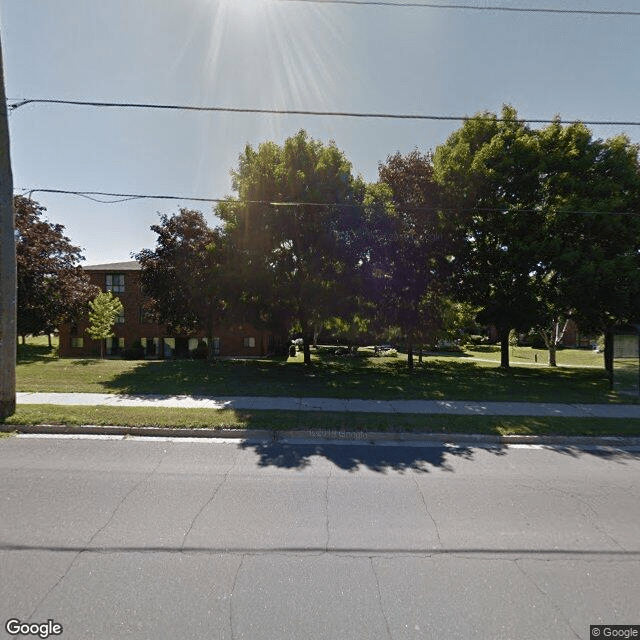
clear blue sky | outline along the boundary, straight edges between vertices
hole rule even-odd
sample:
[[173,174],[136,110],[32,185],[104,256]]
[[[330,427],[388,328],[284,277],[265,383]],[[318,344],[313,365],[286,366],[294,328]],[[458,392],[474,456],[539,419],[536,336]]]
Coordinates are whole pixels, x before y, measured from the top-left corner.
[[[7,96],[12,99],[47,98],[270,108],[469,115],[485,109],[496,111],[509,102],[526,118],[640,120],[640,17],[603,17],[298,3],[273,0],[0,0],[0,16]],[[256,145],[271,138],[280,142],[301,128],[322,141],[334,140],[352,162],[355,173],[375,181],[378,163],[396,151],[429,150],[442,143],[460,123],[412,122],[266,115],[100,110],[78,107],[29,105],[9,116],[15,189],[48,188],[221,197],[231,193],[230,173],[246,143]],[[157,212],[176,213],[180,204],[200,209],[215,223],[210,205],[141,200],[106,206],[70,196],[36,195],[52,221],[64,224],[72,241],[82,247],[88,264],[127,260],[131,253],[156,244],[149,226],[157,221]],[[459,0],[477,6],[544,7],[639,10],[638,0]],[[621,133],[620,127],[594,128],[598,138]],[[640,126],[626,130],[633,141],[640,141]]]

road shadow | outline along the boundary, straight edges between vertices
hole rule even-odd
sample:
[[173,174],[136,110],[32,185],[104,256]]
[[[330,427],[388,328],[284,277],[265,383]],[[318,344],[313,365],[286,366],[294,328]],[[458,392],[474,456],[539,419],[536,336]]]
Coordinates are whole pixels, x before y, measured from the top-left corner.
[[[242,450],[253,450],[257,456],[256,466],[296,470],[306,469],[312,462],[313,458],[324,458],[343,470],[351,472],[366,469],[383,474],[390,472],[404,473],[409,472],[428,473],[436,469],[453,473],[454,469],[450,463],[456,459],[475,461],[478,453],[489,453],[496,456],[507,456],[510,450],[508,445],[450,444],[421,446],[417,445],[355,443],[283,443],[245,440],[238,445]],[[592,456],[620,464],[640,460],[640,448],[621,448],[605,446],[542,445],[543,450],[574,458]]]
[[634,448],[624,449],[608,446],[598,446],[586,447],[563,445],[543,445],[544,449],[550,451],[576,459],[588,455],[600,458],[604,460],[617,462],[623,464],[629,461],[640,461],[640,448]]
[[242,449],[252,449],[258,457],[257,467],[275,467],[285,469],[300,470],[310,466],[313,457],[324,458],[343,470],[354,472],[364,468],[382,474],[392,471],[402,473],[411,471],[423,473],[427,473],[436,468],[453,473],[453,468],[447,463],[450,458],[460,458],[472,461],[477,450],[487,451],[496,455],[502,455],[505,449],[500,446],[488,446],[484,447],[462,445],[450,446],[410,446],[358,443],[351,444],[313,443],[306,444],[270,443],[245,441],[238,446]]

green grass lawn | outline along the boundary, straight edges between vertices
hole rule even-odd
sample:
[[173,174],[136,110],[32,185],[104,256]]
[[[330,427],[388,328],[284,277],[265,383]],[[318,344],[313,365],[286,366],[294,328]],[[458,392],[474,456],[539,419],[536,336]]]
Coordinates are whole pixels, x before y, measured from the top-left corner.
[[283,430],[313,430],[454,433],[468,433],[494,435],[640,436],[640,420],[577,418],[466,416],[336,412],[252,411],[197,409],[69,406],[47,405],[20,405],[16,413],[5,421],[5,428],[11,429],[11,425],[46,424],[80,425],[84,424],[130,426],[136,427],[153,426],[205,428],[214,430],[224,428]]
[[[456,355],[429,356],[410,373],[403,357],[391,358],[372,357],[369,351],[358,357],[334,356],[331,348],[317,350],[312,365],[304,366],[301,354],[287,360],[221,361],[214,363],[187,360],[145,361],[58,359],[55,350],[48,350],[46,344],[30,344],[19,348],[17,383],[18,391],[91,392],[141,394],[296,396],[352,398],[477,400],[587,403],[630,402],[632,397],[621,397],[611,391],[602,368],[584,368],[519,366],[515,358],[509,371],[502,370],[493,363],[497,348]],[[571,358],[585,358],[584,352],[576,352]],[[487,362],[473,360],[475,354],[482,355]]]
[[[602,369],[604,365],[604,355],[589,349],[559,349],[556,354],[557,365],[561,367],[590,367]],[[548,351],[543,349],[534,349],[530,347],[516,347],[510,347],[510,365],[515,366],[548,366],[549,356]],[[489,360],[496,363],[500,363],[500,345],[480,345],[478,346],[470,346],[466,348],[463,357],[477,358],[483,360]]]
[[[440,354],[427,357],[409,374],[404,356],[376,358],[365,348],[358,357],[335,356],[332,348],[321,348],[314,352],[312,365],[304,366],[301,354],[286,360],[222,361],[211,364],[200,361],[144,361],[57,359],[57,343],[49,350],[46,337],[31,340],[18,348],[18,391],[73,391],[142,394],[241,395],[400,399],[428,399],[608,403],[634,400],[629,396],[620,396],[610,391],[599,354],[580,350],[559,351],[559,367],[532,366],[536,352],[540,363],[547,353],[526,348],[512,349],[512,370],[504,371],[499,368],[499,346],[484,346],[459,354]],[[5,428],[21,424],[94,424],[101,425],[263,429],[309,429],[498,434],[628,435],[640,435],[640,420],[617,420],[613,419],[371,414],[152,408],[22,405],[5,423]]]

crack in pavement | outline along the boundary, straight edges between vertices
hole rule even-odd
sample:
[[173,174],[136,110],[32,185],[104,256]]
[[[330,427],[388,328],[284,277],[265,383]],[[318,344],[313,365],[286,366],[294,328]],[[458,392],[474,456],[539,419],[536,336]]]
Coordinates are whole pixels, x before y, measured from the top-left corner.
[[[549,491],[569,496],[589,509],[594,516],[598,517],[599,515],[595,508],[584,498],[581,497],[572,492],[565,490],[554,488]],[[588,518],[585,513],[583,515],[586,519],[591,522],[595,529],[613,542],[617,547],[623,551],[629,551],[619,543],[612,535],[596,522],[594,518]]]
[[412,476],[417,490],[422,500],[426,513],[429,517],[434,526],[439,546],[443,549],[444,547],[441,538],[438,526],[434,518],[427,505],[425,496],[417,481],[416,476]]
[[540,592],[556,611],[560,617],[564,620],[566,624],[578,640],[582,640],[581,637],[573,627],[568,619],[560,608],[556,604],[549,594],[543,590],[533,578],[520,566],[519,562],[516,558],[513,562],[518,569],[524,576],[536,589],[539,593]]
[[373,556],[369,556],[370,566],[375,579],[377,594],[378,603],[380,608],[381,613],[385,622],[386,629],[388,637],[393,640],[393,637],[388,619],[383,606],[381,590],[378,576],[374,566],[373,560]]
[[142,478],[126,493],[113,510],[106,522],[99,528],[95,531],[85,545],[78,551],[72,559],[67,568],[57,581],[53,584],[42,598],[38,602],[27,618],[27,622],[31,620],[41,606],[55,589],[62,583],[69,573],[76,561],[84,552],[88,551],[91,544],[96,537],[109,526],[119,509],[124,503],[143,483],[147,481],[153,476],[164,459],[164,455],[167,449],[163,449],[163,454],[158,462],[149,473]]
[[231,636],[231,640],[235,640],[235,634],[233,624],[233,612],[232,599],[235,591],[238,578],[241,569],[245,558],[246,554],[242,554],[234,579],[230,593],[229,600],[229,623]]
[[213,502],[222,486],[225,484],[231,471],[235,468],[240,455],[240,450],[238,450],[232,463],[225,473],[222,479],[215,488],[212,494],[206,502],[205,502],[194,516],[189,527],[184,535],[181,547],[181,553],[184,549],[187,538],[191,532],[196,522],[205,509]]
[[[540,490],[570,497],[571,498],[588,509],[597,518],[599,515],[595,508],[584,498],[571,491],[566,490],[553,487],[546,487],[539,481],[537,481],[538,487],[528,487],[535,490]],[[624,547],[592,517],[583,512],[582,515],[597,531],[612,542],[621,550],[625,552],[629,550]]]
[[329,490],[329,483],[331,478],[332,472],[332,468],[330,465],[329,470],[329,474],[326,479],[325,494],[325,509],[326,517],[325,526],[326,534],[325,549],[325,553],[328,552],[329,544],[329,538],[330,534],[329,529],[329,498],[328,494]]

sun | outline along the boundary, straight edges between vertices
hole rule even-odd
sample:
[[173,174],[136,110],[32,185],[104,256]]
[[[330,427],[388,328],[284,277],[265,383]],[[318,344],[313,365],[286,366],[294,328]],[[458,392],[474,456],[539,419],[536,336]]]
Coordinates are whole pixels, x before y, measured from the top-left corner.
[[223,0],[224,7],[229,13],[249,19],[258,19],[263,15],[269,5],[273,3],[273,0]]
[[278,0],[196,0],[196,5],[200,7],[203,13],[203,19],[206,20],[206,16],[213,17],[217,23],[228,21],[242,22],[247,23],[263,18],[278,2]]

